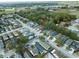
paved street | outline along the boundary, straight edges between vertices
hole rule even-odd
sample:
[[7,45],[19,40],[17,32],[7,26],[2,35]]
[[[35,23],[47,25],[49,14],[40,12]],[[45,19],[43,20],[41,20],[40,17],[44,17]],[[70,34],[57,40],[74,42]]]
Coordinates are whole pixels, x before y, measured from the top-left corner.
[[[57,50],[60,51],[61,53],[64,54],[65,56],[67,56],[67,57],[71,57],[71,58],[78,57],[78,56],[74,56],[73,54],[69,53],[70,52],[62,48],[62,47],[57,47],[56,43],[55,42],[53,42],[48,37],[46,37],[49,42],[50,45]],[[29,29],[31,32],[35,33],[37,36],[39,36],[39,34],[41,34],[41,33],[33,29],[35,29],[28,26],[19,20],[18,20],[22,25],[23,26]],[[38,34],[37,33],[38,33]],[[43,34],[43,33],[42,34]],[[55,40],[55,39],[54,40]]]
[[7,34],[13,32],[14,32],[21,29],[22,28],[24,28],[22,27],[20,28],[19,28],[9,31],[5,32],[0,34],[0,36],[4,36],[2,35]]
[[[77,56],[72,55],[74,54],[68,53],[70,52],[64,49],[62,48],[64,47],[58,47],[54,41],[56,40],[55,37],[52,41],[48,38],[50,37],[46,37],[46,39],[44,40],[48,41],[48,45],[49,44],[58,51],[59,51],[63,54],[65,55],[63,56],[72,57],[70,58],[79,57]],[[1,36],[5,34],[7,34],[18,30],[22,30],[22,28],[28,28],[31,32],[35,33],[36,36],[39,36],[44,34],[39,32],[41,31],[36,31],[35,29],[31,27],[26,24],[25,24],[21,21],[18,19],[16,19],[17,21],[21,23],[22,27],[20,28],[19,28],[9,31],[6,32],[1,34],[0,35]],[[33,42],[36,41],[37,41],[35,38]],[[31,40],[30,42],[32,42]],[[51,54],[47,54],[49,55]],[[52,56],[48,56],[50,57]]]

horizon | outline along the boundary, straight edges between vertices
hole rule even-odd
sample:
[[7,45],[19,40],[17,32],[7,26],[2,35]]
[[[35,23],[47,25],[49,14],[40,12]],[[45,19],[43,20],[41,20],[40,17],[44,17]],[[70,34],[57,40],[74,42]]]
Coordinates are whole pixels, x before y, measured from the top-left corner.
[[[33,2],[39,3],[39,2],[51,2],[52,1],[52,2],[61,2],[61,1],[64,1],[64,2],[70,2],[70,1],[73,1],[74,2],[74,0],[62,0],[60,1],[60,0],[30,0],[28,1],[28,0],[0,0],[0,3],[21,3],[21,2],[31,2],[32,3]],[[75,0],[76,1],[76,0]],[[78,1],[78,0],[77,1]]]

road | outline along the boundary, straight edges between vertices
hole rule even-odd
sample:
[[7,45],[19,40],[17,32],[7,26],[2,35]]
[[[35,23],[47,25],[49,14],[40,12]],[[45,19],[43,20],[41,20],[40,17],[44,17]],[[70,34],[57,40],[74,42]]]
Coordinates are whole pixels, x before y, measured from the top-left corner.
[[[54,48],[59,51],[64,55],[70,58],[79,57],[77,56],[72,55],[74,54],[68,53],[70,52],[66,50],[61,47],[58,47],[55,42],[53,42],[49,39],[46,39],[46,42],[48,40],[48,44],[49,44]],[[36,34],[37,36],[41,36],[39,35],[44,33],[40,33],[40,32],[35,30],[35,29],[30,27],[26,24],[25,24],[21,21],[19,19],[15,19],[22,24],[22,27],[17,29],[13,30],[0,34],[0,36],[6,34],[11,33],[9,32],[13,32],[19,30],[23,28],[27,28],[32,32]],[[47,36],[46,38],[48,38]]]
[[43,33],[40,33],[38,30],[38,32],[33,28],[32,28],[26,24],[25,24],[21,21],[18,19],[16,19],[17,21],[21,23],[24,28],[27,28],[32,32],[36,34],[36,36],[43,35]]
[[[4,36],[2,35],[6,34],[19,30],[25,27],[26,27],[24,23],[18,19],[16,19],[18,22],[22,24],[22,27],[15,29],[13,29],[10,31],[5,32],[0,34],[0,36]],[[28,27],[27,26],[27,28],[28,28]]]
[[22,28],[24,27],[22,27],[20,28],[14,29],[10,31],[5,32],[0,34],[0,36],[4,36],[2,35],[6,34],[19,30]]
[[[46,38],[48,38],[46,41],[48,40],[49,42],[48,44],[50,44],[54,48],[59,51],[65,56],[69,57],[70,58],[78,57],[78,56],[73,55],[73,54],[69,53],[70,52],[62,48],[62,47],[58,47],[55,42],[53,42],[47,36]],[[25,27],[28,28],[31,32],[35,33],[36,35],[39,36],[39,34],[42,34],[40,32],[38,33],[39,32],[28,26],[19,20],[18,20]],[[37,33],[38,33],[38,34]],[[42,33],[43,34],[43,33]]]

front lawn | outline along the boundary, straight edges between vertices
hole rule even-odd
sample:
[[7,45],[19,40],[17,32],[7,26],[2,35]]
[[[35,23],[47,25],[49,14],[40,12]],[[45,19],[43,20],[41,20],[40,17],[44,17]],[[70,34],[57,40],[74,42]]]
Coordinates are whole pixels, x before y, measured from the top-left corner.
[[64,44],[64,43],[61,39],[58,39],[54,41],[57,43],[57,46],[63,46]]

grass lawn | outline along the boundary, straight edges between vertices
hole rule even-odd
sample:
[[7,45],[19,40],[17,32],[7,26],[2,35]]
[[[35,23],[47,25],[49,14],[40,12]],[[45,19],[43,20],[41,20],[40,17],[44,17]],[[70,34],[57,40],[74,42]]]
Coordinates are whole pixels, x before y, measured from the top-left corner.
[[79,30],[79,25],[74,26]]
[[69,10],[67,9],[59,9],[53,12],[65,13],[69,13]]
[[62,13],[60,12],[65,13],[70,13],[72,15],[76,15],[78,19],[79,17],[79,10],[70,11],[73,9],[59,9],[53,12],[58,12]]
[[70,14],[78,16],[76,17],[79,18],[79,11],[71,11]]
[[57,39],[55,42],[57,43],[57,46],[63,46],[64,44],[62,40],[61,39]]

